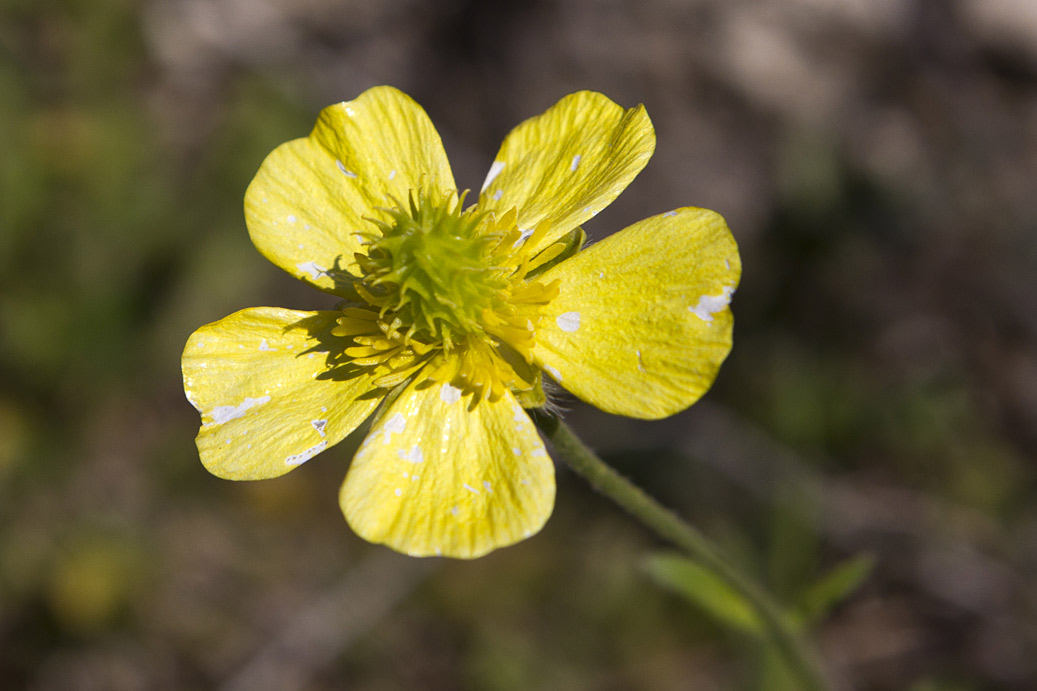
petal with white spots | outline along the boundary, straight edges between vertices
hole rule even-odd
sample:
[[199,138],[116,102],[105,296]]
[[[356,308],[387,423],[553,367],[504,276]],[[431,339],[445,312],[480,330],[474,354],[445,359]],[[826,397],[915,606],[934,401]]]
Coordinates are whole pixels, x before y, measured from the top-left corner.
[[392,198],[405,203],[410,190],[429,186],[445,194],[455,191],[455,183],[439,136],[424,110],[405,94],[391,87],[375,87],[353,100],[324,108],[310,136],[283,143],[265,159],[245,194],[246,221],[253,243],[270,261],[294,276],[330,293],[342,293],[356,271],[354,253],[364,250],[355,233],[375,229],[367,218],[387,218],[380,209],[394,205]]
[[182,357],[184,388],[190,402],[200,411],[202,423],[196,441],[203,464],[212,474],[229,479],[259,479],[281,476],[336,443],[352,431],[375,409],[379,398],[368,396],[372,389],[370,375],[328,368],[343,340],[329,334],[341,312],[304,312],[275,308],[245,309],[195,331],[188,341]]
[[607,207],[647,164],[655,148],[655,131],[643,106],[625,109],[600,93],[584,91],[566,96],[542,114],[520,124],[507,135],[490,169],[480,195],[479,209],[503,212],[516,207],[518,228],[536,228],[545,218],[551,221],[550,229],[534,251],[550,244]]
[[688,208],[649,218],[615,234],[549,269],[538,279],[547,282],[560,278],[559,296],[546,307],[538,331],[533,360],[574,395],[611,413],[651,419],[666,417],[691,405],[710,387],[731,346],[732,316],[728,304],[740,278],[741,266],[735,241],[722,218],[712,211]]
[[[484,398],[470,411],[471,395],[459,396],[442,385],[425,383],[408,387],[376,422],[354,459],[341,490],[339,503],[351,527],[363,538],[415,556],[439,555],[471,559],[538,532],[552,511],[555,490],[553,465],[531,420],[508,392],[495,403]],[[413,472],[421,473],[404,484],[400,479]]]

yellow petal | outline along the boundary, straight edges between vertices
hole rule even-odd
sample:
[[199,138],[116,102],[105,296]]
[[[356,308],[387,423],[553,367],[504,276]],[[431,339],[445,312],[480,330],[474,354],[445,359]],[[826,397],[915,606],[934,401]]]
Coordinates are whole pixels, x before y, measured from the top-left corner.
[[348,522],[362,538],[414,556],[439,555],[471,559],[520,540],[538,531],[551,513],[554,497],[553,465],[531,420],[509,392],[495,402],[483,399],[469,412],[470,397],[450,385],[426,382],[419,386],[412,385],[380,416],[354,459],[340,492],[340,504]]
[[517,206],[519,228],[529,232],[545,219],[550,221],[550,230],[533,251],[547,246],[608,206],[645,166],[654,151],[656,135],[643,105],[626,110],[600,93],[584,91],[567,96],[545,112],[522,123],[508,134],[491,167],[480,195],[479,208],[503,212]]
[[453,192],[456,186],[440,139],[425,111],[404,93],[390,87],[375,87],[353,100],[324,108],[310,137],[293,140],[278,147],[266,158],[245,194],[246,221],[253,243],[269,260],[294,276],[330,293],[346,292],[340,285],[349,281],[348,272],[357,274],[354,253],[362,250],[355,233],[375,230],[373,224],[364,218],[388,218],[377,208],[395,206],[392,197],[405,204],[410,190],[428,186],[444,192]]
[[345,340],[329,334],[341,312],[305,312],[276,308],[245,309],[195,331],[187,342],[182,361],[185,392],[190,402],[201,412],[202,425],[196,440],[202,462],[211,473],[224,478],[240,480],[269,478],[285,474],[321,451],[337,443],[358,426],[374,410],[379,398],[369,396],[372,388],[369,375],[350,372],[347,367],[329,370],[329,360]]
[[690,406],[709,388],[730,348],[733,320],[728,304],[740,278],[741,266],[736,244],[723,218],[710,210],[685,208],[641,221],[548,270],[538,280],[545,282],[560,278],[560,295],[546,307],[537,334],[534,361],[573,394],[607,412],[647,419],[663,418]]

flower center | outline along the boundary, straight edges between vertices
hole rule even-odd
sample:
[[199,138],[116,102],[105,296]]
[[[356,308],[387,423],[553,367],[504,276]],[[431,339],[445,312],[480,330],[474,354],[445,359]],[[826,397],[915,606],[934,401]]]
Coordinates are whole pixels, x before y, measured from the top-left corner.
[[[539,372],[530,364],[542,307],[558,296],[557,280],[548,285],[526,278],[531,269],[544,262],[531,258],[529,250],[548,229],[544,223],[531,234],[518,230],[514,209],[501,216],[463,207],[464,195],[442,195],[422,189],[387,211],[388,221],[372,220],[375,229],[361,234],[367,251],[355,256],[362,276],[353,284],[363,303],[346,307],[333,334],[352,337],[354,345],[344,350],[355,366],[375,368],[375,385],[391,388],[417,374],[475,393],[472,406],[483,396],[496,401],[507,389],[515,393],[539,391]],[[536,257],[549,259],[560,251],[549,248]]]
[[380,232],[366,234],[367,256],[357,255],[363,276],[358,289],[368,303],[394,315],[407,330],[407,336],[433,341],[442,341],[448,349],[463,340],[464,336],[481,330],[483,312],[501,301],[508,285],[508,273],[505,267],[495,266],[493,252],[500,238],[481,232],[480,216],[472,209],[461,211],[463,198],[437,199],[429,192],[412,196],[406,209],[399,206],[388,211],[391,222],[373,221]]

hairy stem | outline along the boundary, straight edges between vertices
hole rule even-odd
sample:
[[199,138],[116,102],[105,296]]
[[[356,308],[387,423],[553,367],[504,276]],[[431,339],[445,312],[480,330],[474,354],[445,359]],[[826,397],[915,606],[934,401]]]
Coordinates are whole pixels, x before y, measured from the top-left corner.
[[681,549],[733,588],[752,604],[779,652],[807,690],[824,691],[826,687],[815,659],[778,605],[761,589],[729,562],[705,535],[659,503],[604,462],[580,440],[566,424],[557,417],[541,412],[535,416],[536,423],[551,442],[557,452],[572,469],[646,526]]

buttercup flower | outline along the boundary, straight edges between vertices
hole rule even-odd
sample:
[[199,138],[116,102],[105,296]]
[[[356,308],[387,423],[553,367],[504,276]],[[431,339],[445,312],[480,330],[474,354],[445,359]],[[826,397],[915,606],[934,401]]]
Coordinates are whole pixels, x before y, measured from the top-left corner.
[[202,415],[197,444],[204,466],[220,477],[240,480],[270,478],[287,473],[344,438],[373,414],[371,426],[346,475],[339,498],[346,520],[361,537],[409,554],[472,558],[539,531],[553,508],[554,467],[526,409],[544,404],[543,373],[579,398],[611,413],[653,420],[687,408],[708,389],[731,346],[732,316],[727,306],[741,276],[737,247],[722,217],[706,209],[682,208],[645,219],[585,249],[581,224],[607,206],[645,166],[656,146],[653,127],[643,107],[624,109],[599,93],[577,92],[511,131],[493,161],[475,204],[458,192],[439,137],[422,108],[395,88],[379,87],[324,110],[310,136],[283,144],[267,157],[245,195],[246,222],[253,243],[270,261],[299,279],[344,299],[337,309],[308,312],[269,307],[245,309],[195,331],[188,342],[182,360],[186,396]]

